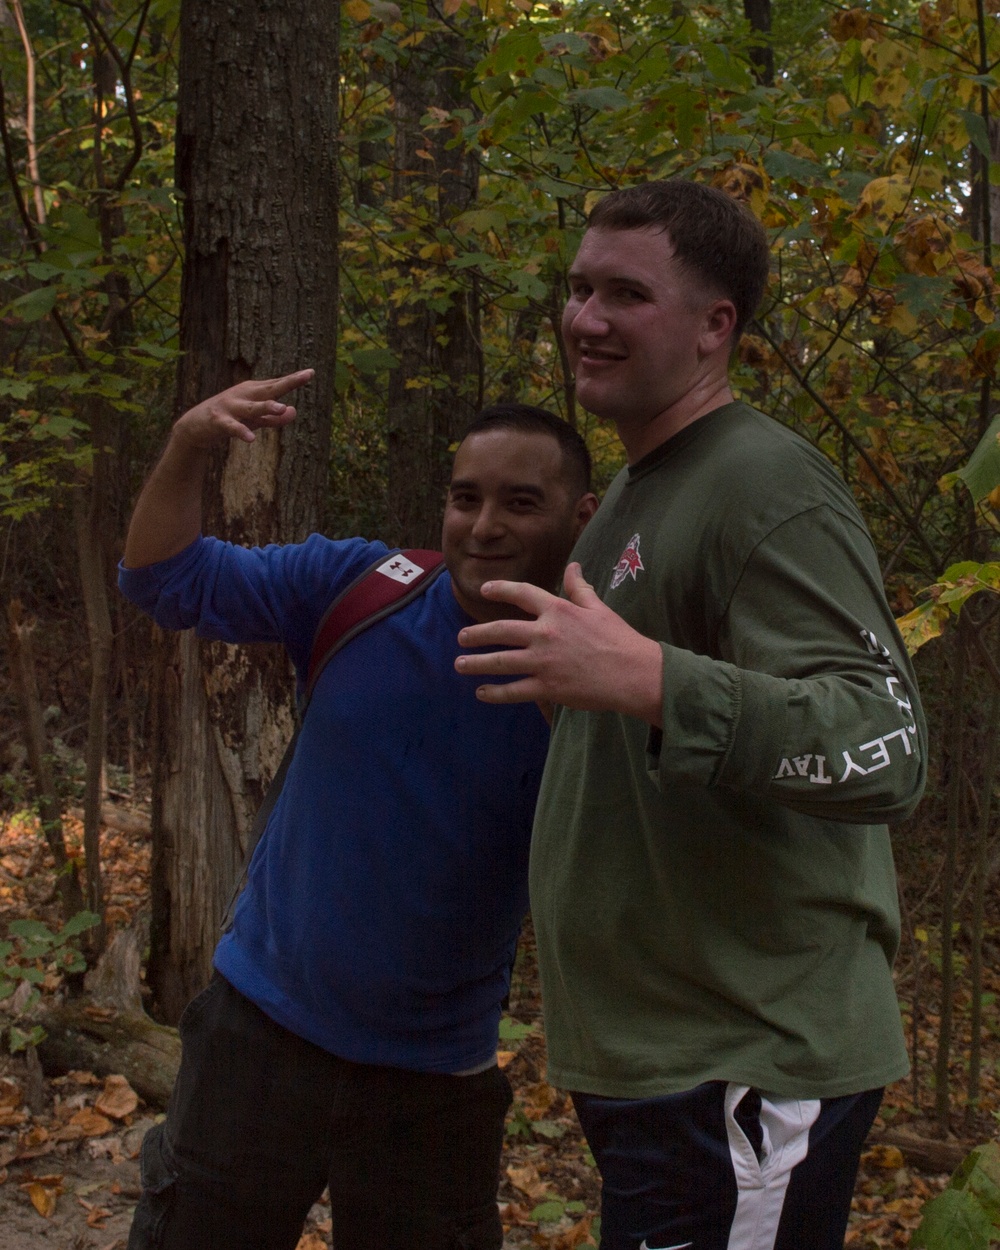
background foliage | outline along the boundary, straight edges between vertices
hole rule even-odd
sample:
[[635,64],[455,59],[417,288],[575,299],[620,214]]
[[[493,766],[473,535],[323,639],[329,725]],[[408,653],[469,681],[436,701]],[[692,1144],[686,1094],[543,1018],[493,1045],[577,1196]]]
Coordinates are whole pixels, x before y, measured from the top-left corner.
[[[591,205],[606,189],[651,177],[682,175],[710,182],[747,201],[771,233],[775,263],[765,303],[740,348],[733,375],[739,394],[821,446],[848,479],[872,528],[891,600],[917,654],[935,748],[931,784],[922,812],[898,836],[907,935],[899,983],[913,1036],[937,1008],[937,1054],[915,1053],[914,1100],[931,1099],[942,1127],[954,1116],[950,1091],[960,1075],[972,1124],[978,1111],[978,1067],[959,1074],[951,1054],[955,1010],[971,1013],[973,1037],[993,1026],[980,982],[990,892],[1000,861],[994,800],[1000,681],[997,537],[1000,472],[995,386],[1000,347],[993,259],[1000,173],[998,0],[842,5],[792,0],[776,9],[769,33],[734,3],[483,0],[346,0],[341,6],[341,316],[330,481],[332,533],[391,537],[399,494],[390,455],[404,418],[424,430],[429,459],[410,475],[434,505],[453,409],[509,397],[550,405],[587,434],[604,487],[623,462],[614,432],[578,407],[557,330],[567,271]],[[180,274],[179,222],[173,170],[178,0],[0,0],[0,112],[6,181],[0,191],[0,557],[5,598],[34,620],[47,733],[141,777],[149,728],[144,698],[146,629],[114,597],[113,573],[131,500],[171,418]],[[5,686],[0,747],[12,785],[24,778],[23,710]],[[94,726],[95,673],[105,689],[107,746]],[[107,664],[102,667],[101,601],[107,618]]]

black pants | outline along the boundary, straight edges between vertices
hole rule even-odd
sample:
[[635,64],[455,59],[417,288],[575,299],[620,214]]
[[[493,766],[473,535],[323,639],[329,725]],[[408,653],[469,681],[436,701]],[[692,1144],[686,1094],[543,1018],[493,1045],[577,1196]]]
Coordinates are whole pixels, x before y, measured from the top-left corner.
[[820,1100],[778,1098],[744,1086],[711,1081],[679,1094],[632,1100],[573,1094],[578,1115],[603,1179],[601,1250],[842,1250],[860,1152],[881,1100],[882,1090]]
[[512,1098],[508,1081],[496,1067],[471,1077],[428,1074],[353,1063],[338,1058],[286,1031],[216,974],[210,986],[188,1006],[181,1021],[182,1063],[165,1121],[148,1132],[142,1147],[142,1193],[129,1238],[128,1250],[294,1250],[309,1209],[329,1184],[335,1250],[500,1250],[503,1240],[496,1199],[504,1116]]

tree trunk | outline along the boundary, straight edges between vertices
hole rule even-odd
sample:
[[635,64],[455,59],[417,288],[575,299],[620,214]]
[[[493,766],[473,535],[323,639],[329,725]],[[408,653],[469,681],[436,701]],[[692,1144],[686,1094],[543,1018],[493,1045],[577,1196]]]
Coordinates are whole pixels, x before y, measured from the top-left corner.
[[148,1104],[165,1108],[180,1064],[181,1044],[176,1030],[156,1023],[142,1010],[140,972],[142,950],[146,943],[146,919],[141,916],[134,924],[116,936],[94,969],[85,978],[86,995],[51,1004],[37,1010],[32,1020],[42,1024],[46,1035],[37,1049],[44,1069],[49,1076],[77,1069],[88,1070],[102,1076],[121,1074]]
[[[253,448],[234,443],[216,459],[209,476],[205,531],[244,544],[297,541],[321,526],[327,487],[337,305],[337,98],[338,4],[292,0],[182,0],[177,182],[184,195],[186,262],[183,280],[178,412],[238,381],[315,366],[316,380],[295,400],[299,415],[293,428],[259,437]],[[150,977],[162,1017],[175,1021],[188,998],[206,983],[225,901],[241,861],[248,829],[292,725],[288,661],[275,651],[202,644],[184,635],[163,641],[157,694],[153,817],[154,907]]]
[[90,665],[90,688],[87,741],[85,756],[84,833],[85,875],[87,908],[102,918],[84,942],[92,956],[103,951],[106,938],[100,845],[100,815],[103,798],[107,732],[107,708],[113,645],[113,637],[108,599],[107,572],[104,561],[104,536],[106,525],[107,458],[102,437],[107,422],[102,415],[91,420],[95,449],[92,481],[75,492],[73,506],[81,587],[86,612]]
[[[448,291],[450,275],[444,273],[446,257],[436,249],[438,230],[475,203],[478,190],[477,158],[447,145],[454,137],[449,127],[424,129],[419,122],[430,111],[469,107],[467,62],[471,47],[458,36],[437,30],[413,47],[394,84],[396,135],[394,189],[401,226],[407,218],[421,229],[405,266],[412,276],[412,298],[391,310],[387,343],[400,363],[390,372],[387,407],[390,540],[401,545],[436,547],[440,540],[441,506],[450,471],[449,446],[459,438],[482,402],[482,362],[479,342],[477,289],[472,278]],[[420,292],[431,279],[433,299],[422,299]]]
[[752,31],[761,36],[759,40],[751,43],[749,54],[758,81],[767,87],[774,84],[774,51],[769,40],[771,28],[771,0],[744,0],[744,13],[750,24]]

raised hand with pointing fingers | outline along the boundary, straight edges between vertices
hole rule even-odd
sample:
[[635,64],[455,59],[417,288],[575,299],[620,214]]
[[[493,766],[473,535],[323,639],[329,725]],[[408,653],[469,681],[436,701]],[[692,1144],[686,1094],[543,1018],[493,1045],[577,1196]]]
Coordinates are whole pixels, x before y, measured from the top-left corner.
[[283,396],[308,384],[314,376],[314,369],[305,369],[276,378],[244,381],[195,405],[176,421],[165,449],[139,496],[130,524],[124,554],[125,567],[136,568],[166,560],[193,542],[200,532],[202,523],[202,489],[211,449],[231,439],[253,444],[258,430],[283,428],[295,419],[296,407],[283,402]]

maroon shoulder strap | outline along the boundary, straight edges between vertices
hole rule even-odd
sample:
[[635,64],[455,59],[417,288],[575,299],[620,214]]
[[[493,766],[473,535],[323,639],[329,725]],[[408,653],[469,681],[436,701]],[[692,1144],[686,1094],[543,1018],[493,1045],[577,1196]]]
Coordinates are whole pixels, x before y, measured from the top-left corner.
[[443,568],[443,554],[437,551],[418,549],[407,549],[390,553],[364,572],[331,604],[317,628],[313,643],[302,706],[307,703],[320,673],[335,652],[363,630],[396,610],[425,589],[428,583]]

